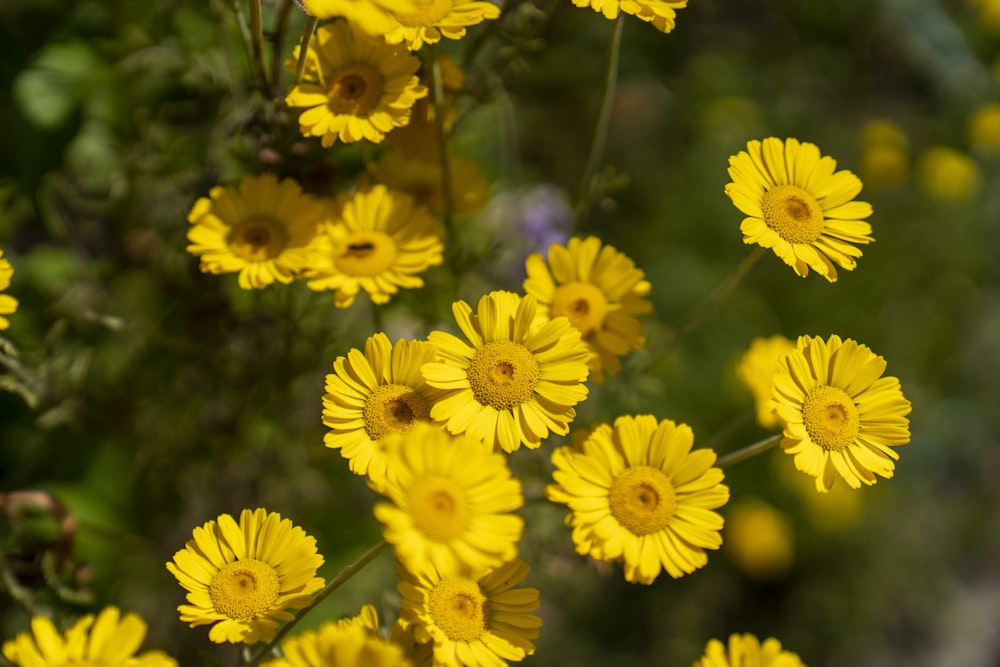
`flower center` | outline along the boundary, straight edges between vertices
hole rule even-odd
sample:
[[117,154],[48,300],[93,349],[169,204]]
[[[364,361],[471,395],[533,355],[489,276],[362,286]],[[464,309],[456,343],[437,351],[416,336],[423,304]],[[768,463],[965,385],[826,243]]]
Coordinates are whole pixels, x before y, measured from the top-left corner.
[[761,204],[765,223],[782,238],[791,243],[811,243],[819,237],[825,224],[822,208],[812,195],[795,185],[780,185],[769,190],[765,193]]
[[393,264],[396,257],[396,245],[389,236],[383,233],[374,231],[355,233],[339,243],[335,253],[334,262],[337,269],[343,273],[352,276],[372,276],[380,274]]
[[601,328],[608,310],[608,302],[601,289],[590,283],[573,281],[557,288],[554,293],[550,310],[551,317],[566,316],[572,324],[584,337]]
[[840,451],[856,440],[860,430],[860,423],[858,411],[853,401],[848,394],[841,389],[829,386],[819,386],[806,397],[802,407],[803,423],[812,441],[827,451]]
[[263,562],[253,559],[245,559],[226,564],[215,574],[209,586],[209,594],[215,611],[230,618],[245,620],[252,619],[271,608],[272,604],[278,596],[280,587],[278,575],[274,568]]
[[380,440],[391,433],[408,432],[412,427],[415,421],[429,418],[429,412],[423,399],[408,386],[393,384],[377,386],[366,402],[363,410],[365,429],[370,439],[374,441]]
[[532,396],[540,375],[538,362],[527,348],[511,341],[492,341],[479,348],[471,361],[467,372],[471,388],[475,398],[481,404],[491,406],[499,410],[505,410],[528,401]]
[[283,226],[270,218],[262,217],[253,217],[236,226],[228,235],[227,242],[232,254],[251,262],[260,262],[272,259],[280,254],[285,248],[287,241],[287,234]]
[[452,479],[431,475],[427,475],[414,480],[408,491],[408,501],[415,527],[423,534],[431,539],[444,542],[455,538],[463,533],[466,527],[468,515],[467,503],[460,487]]
[[407,27],[430,27],[436,25],[451,12],[453,5],[453,0],[425,0],[416,2],[417,8],[415,12],[394,12],[394,16],[399,23]]
[[609,505],[611,513],[626,529],[639,536],[654,533],[663,529],[670,523],[676,509],[676,493],[671,482],[661,470],[647,466],[637,466],[625,470],[616,476],[609,491]]
[[341,68],[333,74],[328,92],[328,104],[333,113],[357,116],[365,116],[376,107],[383,93],[383,80],[381,74],[372,66],[360,63],[352,63]]
[[476,582],[469,579],[457,578],[443,578],[429,593],[428,608],[431,617],[437,627],[441,629],[450,640],[458,642],[474,642],[490,629],[492,611],[490,602]]

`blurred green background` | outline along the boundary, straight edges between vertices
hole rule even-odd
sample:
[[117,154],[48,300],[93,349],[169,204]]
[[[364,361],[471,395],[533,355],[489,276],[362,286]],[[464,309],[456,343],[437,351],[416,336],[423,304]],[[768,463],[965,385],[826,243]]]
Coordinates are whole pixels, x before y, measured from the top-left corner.
[[[729,452],[768,434],[754,425],[750,395],[732,375],[735,361],[755,336],[835,333],[862,341],[884,357],[912,403],[912,442],[902,450],[894,480],[821,499],[779,450],[726,470],[733,497],[724,516],[751,501],[767,504],[786,530],[791,560],[762,573],[725,546],[698,572],[675,582],[664,575],[650,587],[626,584],[618,567],[601,567],[575,554],[561,509],[542,500],[553,442],[511,459],[529,497],[522,556],[534,569],[527,583],[541,589],[545,626],[530,665],[690,665],[710,638],[741,631],[777,637],[809,665],[994,667],[1000,664],[1000,447],[1000,188],[1000,3],[995,0],[692,0],[668,36],[633,18],[626,20],[619,82],[606,156],[606,195],[575,225],[569,215],[590,141],[612,22],[566,1],[511,2],[500,23],[438,50],[461,55],[478,36],[483,44],[471,66],[456,150],[482,161],[493,183],[493,201],[482,214],[458,221],[451,269],[431,269],[424,291],[403,293],[378,312],[364,298],[346,311],[300,284],[241,293],[233,276],[202,275],[186,249],[187,210],[214,185],[266,170],[295,177],[317,195],[346,186],[361,164],[357,147],[322,148],[299,137],[295,117],[254,90],[233,7],[228,1],[2,0],[0,24],[0,246],[16,271],[9,292],[21,301],[4,336],[0,379],[0,546],[3,550],[0,637],[25,629],[31,611],[65,619],[111,604],[142,613],[151,625],[146,647],[163,648],[185,664],[236,664],[236,648],[210,646],[205,629],[187,629],[174,612],[184,595],[163,565],[199,525],[221,513],[262,506],[282,513],[318,539],[327,579],[380,538],[369,490],[323,442],[320,399],[331,362],[377,330],[418,339],[451,321],[449,304],[498,288],[519,290],[530,239],[518,237],[529,217],[553,234],[594,234],[633,257],[652,283],[656,314],[644,320],[649,344],[577,410],[579,426],[645,412],[691,424],[698,443]],[[723,194],[728,156],[769,135],[809,140],[863,178],[876,243],[832,286],[815,274],[802,280],[770,254],[759,263],[724,304],[670,354],[659,353],[674,328],[746,257],[738,212]],[[307,625],[373,604],[390,620],[396,599],[391,559],[383,557],[324,605]],[[304,17],[277,0],[264,4],[268,31],[287,15],[286,55],[305,24]]]

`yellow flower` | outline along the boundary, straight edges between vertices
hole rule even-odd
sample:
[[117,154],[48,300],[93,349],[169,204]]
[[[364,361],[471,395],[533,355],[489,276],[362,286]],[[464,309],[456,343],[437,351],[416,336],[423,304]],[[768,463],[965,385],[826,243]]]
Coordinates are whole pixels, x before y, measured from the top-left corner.
[[899,381],[894,377],[882,377],[886,367],[884,358],[876,355],[866,346],[833,335],[825,342],[819,337],[800,336],[795,349],[780,360],[774,379],[772,406],[785,425],[781,445],[785,452],[792,455],[797,469],[815,477],[817,491],[829,491],[838,473],[852,488],[876,484],[876,475],[892,478],[897,454],[893,447],[905,445],[910,439],[907,417],[912,407],[901,392]]
[[442,143],[436,120],[437,106],[443,111],[442,127],[446,139],[450,136],[457,113],[456,95],[464,85],[465,74],[449,55],[443,55],[435,61],[439,68],[442,88],[442,100],[438,106],[433,98],[433,80],[430,72],[425,71],[420,83],[429,89],[429,94],[417,101],[412,110],[410,121],[407,125],[395,129],[387,135],[385,142],[409,157],[432,162],[440,162],[442,158]]
[[[379,143],[391,129],[408,124],[413,103],[427,94],[427,89],[420,84],[416,75],[421,62],[404,48],[386,44],[383,38],[353,29],[347,22],[340,21],[319,27],[309,47],[316,79],[305,78],[290,89],[285,101],[290,107],[306,107],[299,119],[302,135],[321,137],[323,147],[332,146],[337,139],[343,142],[354,142],[363,139]],[[292,62],[297,59],[300,46],[295,48]]]
[[324,228],[325,236],[320,250],[325,259],[310,273],[309,288],[315,290],[336,290],[335,303],[337,307],[349,307],[361,289],[365,290],[375,304],[384,304],[401,288],[421,288],[425,282],[417,274],[442,262],[443,246],[438,225],[425,208],[416,206],[409,195],[391,191],[379,185],[352,193],[344,193],[337,200],[338,218]]
[[755,402],[758,423],[765,428],[772,428],[780,425],[781,421],[771,410],[771,399],[773,380],[779,359],[796,347],[792,341],[779,334],[768,338],[755,338],[748,349],[740,359],[736,368],[736,375],[751,392]]
[[525,292],[538,300],[539,314],[543,319],[565,316],[579,332],[590,350],[589,367],[596,382],[603,382],[604,373],[615,374],[622,370],[618,357],[643,346],[645,342],[637,315],[652,312],[652,304],[645,298],[652,286],[630,258],[595,237],[570,239],[567,246],[552,243],[548,251],[548,265],[538,252],[529,256],[526,263],[527,277],[523,285]]
[[273,639],[279,622],[294,618],[288,609],[300,609],[311,603],[313,593],[324,587],[323,579],[314,576],[324,558],[317,553],[315,539],[279,515],[259,509],[241,511],[239,524],[227,513],[193,530],[193,538],[165,566],[188,592],[186,605],[179,605],[180,619],[192,627],[213,624],[208,636],[215,643],[254,643]]
[[395,28],[397,24],[393,15],[393,11],[417,11],[420,5],[428,0],[300,0],[308,13],[315,17],[323,19],[342,17],[351,23],[359,26],[364,32],[374,35],[381,35]]
[[590,7],[596,11],[600,12],[608,19],[616,19],[620,12],[633,15],[642,20],[650,23],[662,32],[667,33],[673,30],[675,24],[676,10],[687,6],[687,0],[573,0],[573,4],[578,7]]
[[511,292],[495,291],[481,297],[476,315],[465,301],[454,302],[452,311],[467,341],[442,331],[431,332],[428,338],[436,347],[444,363],[430,363],[423,366],[423,374],[430,386],[444,390],[444,394],[431,410],[432,419],[446,422],[447,429],[453,433],[465,433],[495,449],[513,452],[522,446],[537,448],[550,431],[564,436],[576,414],[573,406],[586,398],[588,390],[585,384],[589,351],[567,318],[558,317],[539,327],[533,327],[536,311],[536,300],[530,296],[521,297]]
[[853,199],[861,191],[861,181],[848,170],[835,171],[837,162],[827,156],[821,156],[817,146],[791,138],[785,141],[771,137],[762,141],[749,141],[747,150],[729,158],[729,175],[734,181],[726,185],[725,191],[737,208],[747,216],[741,226],[744,243],[769,248],[800,276],[806,276],[811,268],[832,283],[837,279],[836,265],[851,271],[862,253],[854,244],[866,244],[873,241],[870,224],[863,220],[873,213],[870,204]]
[[315,261],[315,240],[320,223],[329,217],[328,205],[305,194],[293,179],[283,179],[280,183],[274,175],[267,174],[260,176],[246,176],[237,189],[216,186],[210,192],[210,197],[198,199],[188,216],[191,226],[187,234],[190,244],[187,251],[201,259],[201,271],[215,274],[239,272],[238,281],[242,289],[261,289],[274,282],[289,283]]
[[722,470],[713,466],[717,455],[707,448],[692,452],[693,434],[689,426],[668,420],[659,422],[651,415],[618,417],[613,426],[600,424],[583,443],[583,452],[565,446],[552,454],[554,484],[546,486],[546,496],[553,502],[566,504],[571,511],[565,522],[573,528],[573,539],[578,553],[609,562],[623,562],[626,581],[651,584],[663,569],[674,579],[692,572],[708,563],[705,549],[719,549],[723,518],[713,510],[725,504],[729,497]]
[[765,502],[755,499],[741,501],[730,509],[725,526],[724,535],[726,547],[724,551],[745,574],[754,579],[765,581],[773,580],[787,573],[794,560],[794,546],[791,528],[783,515]]
[[978,108],[968,121],[968,130],[969,144],[975,149],[989,155],[995,155],[1000,154],[1000,104],[985,104]]
[[946,201],[959,201],[969,199],[979,191],[982,183],[982,175],[978,166],[967,154],[946,146],[935,146],[926,150],[920,158],[918,168],[921,183],[926,191],[934,198]]
[[728,649],[717,639],[710,640],[706,647],[704,656],[695,662],[692,667],[805,667],[796,654],[782,649],[780,642],[773,638],[768,638],[761,644],[757,638],[750,634],[732,634],[729,639]]
[[513,513],[523,504],[520,482],[513,477],[503,457],[464,437],[456,437],[430,424],[418,423],[407,435],[397,434],[388,440],[389,468],[391,472],[384,487],[378,490],[392,502],[376,504],[374,515],[383,525],[383,537],[393,546],[398,560],[407,568],[416,571],[431,566],[444,573],[456,572],[464,567],[476,569],[497,565],[517,557],[517,545],[523,530],[523,519]]
[[875,119],[866,123],[861,133],[861,152],[859,169],[865,182],[877,186],[892,187],[905,185],[909,178],[909,142],[903,130],[893,121],[882,119]]
[[432,568],[414,571],[398,570],[402,579],[397,588],[401,596],[400,611],[401,622],[411,626],[415,640],[420,644],[433,643],[434,664],[452,667],[492,667],[508,665],[507,661],[519,661],[536,650],[531,640],[538,638],[542,620],[531,613],[541,604],[537,589],[513,588],[528,575],[529,567],[521,560],[515,560],[479,576],[443,575]]
[[88,615],[75,622],[63,636],[59,634],[54,624],[48,618],[37,616],[31,619],[31,633],[20,633],[14,639],[3,642],[2,653],[10,662],[19,667],[177,667],[177,662],[162,652],[152,651],[135,655],[146,635],[147,626],[143,619],[134,613],[122,615],[116,607],[106,607],[96,616]]
[[[443,185],[443,169],[440,162],[410,157],[401,152],[388,152],[374,165],[373,174],[377,180],[388,187],[411,195],[417,205],[425,206],[433,215],[442,216],[445,212],[445,191]],[[490,198],[490,185],[483,177],[479,163],[452,155],[448,159],[451,195],[450,201],[451,213],[455,215],[469,215],[479,212]]]
[[385,34],[386,41],[392,44],[405,42],[410,50],[416,51],[424,44],[433,44],[439,42],[442,36],[451,39],[459,39],[465,36],[467,27],[478,24],[487,19],[496,19],[500,14],[500,9],[497,5],[479,0],[423,0],[413,11],[394,10],[393,15],[399,26]]
[[408,433],[418,420],[429,420],[433,391],[427,387],[421,373],[422,364],[437,360],[436,348],[428,342],[400,340],[393,345],[384,333],[379,333],[367,339],[363,352],[354,348],[344,357],[338,357],[333,364],[334,373],[326,376],[326,393],[323,398],[323,423],[332,430],[323,438],[327,447],[339,449],[355,474],[368,476],[375,487],[379,488],[385,483],[387,460],[383,439],[392,433]]
[[281,643],[283,658],[264,663],[268,667],[412,667],[412,663],[406,659],[403,649],[399,646],[381,639],[378,635],[378,619],[374,606],[366,605],[358,617],[335,622],[325,622],[316,630],[306,631]]
[[[4,294],[0,294],[0,330],[6,330],[9,326],[9,320],[4,316],[13,314],[17,310],[18,304],[18,300],[10,295]],[[3,252],[0,248],[0,292],[7,289],[10,285],[12,276],[14,272],[13,268],[9,262],[3,258]]]

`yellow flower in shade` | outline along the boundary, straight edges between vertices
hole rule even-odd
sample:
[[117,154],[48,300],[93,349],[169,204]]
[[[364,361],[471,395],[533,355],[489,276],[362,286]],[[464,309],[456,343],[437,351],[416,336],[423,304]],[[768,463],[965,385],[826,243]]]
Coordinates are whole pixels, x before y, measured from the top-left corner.
[[433,80],[430,72],[425,71],[421,79],[421,84],[428,88],[429,94],[417,101],[412,110],[410,121],[407,125],[395,129],[386,136],[386,143],[410,157],[433,162],[440,162],[442,157],[442,143],[436,119],[438,105],[443,112],[442,128],[446,139],[451,135],[457,113],[456,94],[463,88],[465,77],[464,71],[456,65],[450,56],[445,55],[438,58],[435,62],[439,69],[443,94],[440,105],[435,104],[433,97]]
[[1000,154],[1000,104],[985,104],[978,108],[970,118],[968,124],[968,131],[969,143],[972,148],[985,154],[992,155]]
[[[6,294],[0,294],[0,330],[6,330],[9,326],[9,320],[4,316],[13,314],[17,310],[18,302],[16,298]],[[10,285],[12,276],[14,272],[13,268],[7,260],[3,258],[3,251],[0,249],[0,291],[6,290]]]
[[870,223],[863,221],[873,212],[869,203],[854,200],[862,188],[861,181],[848,170],[835,171],[836,163],[833,158],[821,155],[816,145],[790,138],[785,141],[771,137],[762,141],[749,141],[747,150],[729,158],[729,174],[733,181],[725,186],[725,191],[737,208],[747,216],[741,226],[744,243],[769,248],[800,276],[806,276],[811,268],[832,283],[837,279],[837,266],[851,271],[862,253],[855,245],[873,242]]
[[978,193],[982,184],[982,174],[977,164],[967,154],[946,146],[935,146],[926,150],[919,159],[918,172],[922,186],[932,197],[944,201],[960,201],[969,199]]
[[433,389],[427,387],[421,373],[422,364],[437,360],[436,348],[428,342],[400,340],[393,345],[384,333],[379,333],[366,340],[363,352],[353,348],[346,357],[338,357],[333,364],[334,373],[326,376],[326,393],[323,398],[323,423],[332,430],[323,438],[327,447],[341,450],[342,457],[348,459],[351,471],[359,475],[367,475],[377,489],[385,483],[387,460],[383,439],[392,433],[408,433],[418,420],[429,420]]
[[852,488],[876,484],[876,475],[886,478],[892,477],[897,454],[893,448],[907,444],[910,437],[907,415],[912,407],[902,394],[899,381],[894,377],[881,377],[887,367],[884,358],[876,355],[866,346],[833,335],[826,342],[818,337],[800,336],[794,350],[779,361],[773,384],[772,406],[785,425],[781,445],[785,452],[792,455],[797,469],[815,477],[817,491],[829,491],[838,473]]
[[514,560],[482,575],[443,575],[433,569],[414,570],[397,569],[403,579],[396,587],[401,596],[400,617],[402,622],[412,627],[414,637],[419,644],[433,643],[434,664],[455,667],[491,667],[507,665],[509,661],[519,661],[536,650],[532,641],[539,636],[542,620],[531,613],[541,604],[537,589],[513,588],[529,574],[529,567],[521,560]]
[[877,186],[887,187],[902,186],[908,181],[910,168],[909,151],[909,142],[903,130],[895,123],[886,119],[875,119],[866,123],[861,133],[860,173],[866,183]]
[[444,394],[431,410],[431,418],[444,422],[451,433],[465,433],[495,449],[513,452],[521,446],[535,448],[552,432],[565,436],[576,413],[573,406],[586,398],[588,390],[585,384],[589,351],[567,318],[557,317],[535,328],[536,302],[532,296],[521,297],[511,292],[495,291],[481,297],[476,315],[464,300],[453,303],[453,313],[466,341],[443,331],[432,331],[427,338],[435,345],[444,363],[425,364],[423,373],[429,385],[444,390]]
[[151,651],[135,655],[146,635],[147,627],[145,620],[133,613],[122,615],[116,607],[106,607],[96,616],[88,615],[75,622],[64,635],[60,635],[54,624],[48,618],[37,616],[31,619],[31,632],[20,633],[12,640],[4,641],[2,649],[3,656],[17,667],[177,667],[177,662],[160,651]]
[[390,474],[386,486],[379,490],[392,503],[378,503],[373,512],[383,526],[383,537],[393,546],[397,559],[407,568],[416,571],[431,566],[441,572],[450,573],[465,567],[476,569],[493,566],[517,557],[517,545],[523,530],[523,519],[512,513],[523,504],[520,482],[513,477],[503,457],[464,437],[456,437],[430,424],[419,423],[407,434],[398,434],[390,438],[388,450]]
[[792,531],[784,515],[765,502],[757,499],[749,499],[736,504],[729,510],[724,532],[726,548],[722,551],[748,576],[759,581],[772,581],[787,573],[794,561],[794,545]]
[[768,638],[762,643],[752,634],[732,634],[729,639],[728,648],[719,640],[713,639],[708,642],[704,656],[695,662],[692,667],[805,667],[796,654],[782,649],[780,642],[773,638]]
[[[320,137],[323,147],[332,146],[337,139],[343,142],[353,142],[365,139],[379,143],[390,130],[408,123],[414,102],[427,94],[427,89],[420,84],[416,75],[421,62],[403,47],[386,44],[383,38],[353,29],[348,22],[340,21],[320,26],[309,46],[316,79],[305,77],[291,88],[285,100],[289,106],[305,108],[299,119],[302,135]],[[299,47],[295,48],[292,63],[298,58]]]
[[193,538],[165,566],[188,592],[186,605],[179,605],[180,619],[192,627],[213,624],[208,637],[215,643],[254,643],[273,639],[279,623],[294,618],[288,609],[300,609],[310,604],[313,594],[324,586],[323,579],[314,576],[324,558],[317,553],[315,539],[279,515],[259,509],[241,511],[239,524],[228,513],[193,530]]
[[349,307],[363,288],[375,304],[385,304],[401,288],[420,288],[425,284],[418,274],[442,262],[443,245],[437,223],[427,210],[414,204],[410,196],[378,185],[352,194],[342,193],[337,202],[338,218],[324,228],[325,236],[319,249],[325,259],[310,273],[309,288],[315,290],[336,290],[335,303],[337,307]]
[[554,484],[546,486],[546,495],[551,501],[568,505],[570,512],[565,522],[572,527],[577,552],[605,562],[623,562],[626,581],[651,584],[663,569],[676,579],[707,564],[706,549],[719,549],[723,519],[715,510],[726,503],[730,495],[721,469],[713,467],[717,455],[709,449],[692,450],[693,434],[689,426],[668,420],[659,422],[651,415],[619,417],[612,426],[602,424],[583,442],[583,452],[565,446],[552,454]]
[[768,338],[755,338],[738,362],[735,371],[738,378],[751,392],[755,401],[757,420],[763,428],[774,428],[781,424],[780,418],[772,412],[771,400],[773,380],[779,359],[795,348],[795,343],[779,334]]
[[319,225],[329,217],[328,204],[304,193],[293,179],[278,180],[271,174],[244,177],[238,189],[217,186],[210,191],[210,197],[197,199],[188,217],[191,226],[187,235],[190,243],[186,250],[201,259],[201,271],[216,274],[239,272],[238,281],[242,289],[261,289],[275,282],[289,283],[315,262],[315,241]]
[[423,44],[433,44],[439,42],[442,36],[451,39],[459,39],[465,36],[467,27],[476,25],[487,19],[496,19],[500,14],[500,9],[497,5],[479,0],[422,0],[414,11],[394,10],[393,15],[399,26],[385,34],[386,41],[392,44],[403,42],[413,51],[420,49]]
[[[443,168],[439,162],[410,157],[400,152],[388,152],[374,165],[373,174],[379,182],[394,190],[405,192],[413,197],[416,204],[426,207],[430,212],[438,216],[444,215],[446,209],[443,182]],[[483,178],[480,166],[474,161],[451,155],[448,160],[451,191],[450,212],[455,215],[469,215],[480,212],[490,197],[490,184]]]
[[620,12],[633,15],[642,20],[651,24],[662,32],[667,33],[674,29],[676,16],[676,10],[687,6],[687,0],[573,0],[573,4],[578,7],[589,7],[601,13],[608,19],[616,19]]
[[378,619],[374,606],[366,605],[358,617],[335,622],[326,622],[316,630],[306,631],[281,643],[283,658],[264,663],[268,667],[412,667],[412,663],[405,657],[403,649],[398,645],[382,640],[378,635]]
[[645,342],[637,315],[652,312],[652,305],[646,298],[652,286],[630,258],[595,237],[584,239],[572,238],[567,245],[553,244],[548,248],[548,263],[536,252],[526,260],[527,277],[523,285],[525,292],[538,300],[539,314],[544,318],[567,317],[580,334],[590,350],[589,366],[592,377],[598,382],[603,381],[604,373],[615,374],[622,370],[619,357],[643,346]]

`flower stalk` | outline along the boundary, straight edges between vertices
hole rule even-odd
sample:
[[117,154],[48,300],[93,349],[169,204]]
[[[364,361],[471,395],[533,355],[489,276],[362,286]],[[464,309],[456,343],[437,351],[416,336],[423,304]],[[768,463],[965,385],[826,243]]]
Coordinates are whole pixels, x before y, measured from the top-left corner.
[[779,433],[718,458],[716,466],[722,468],[741,462],[770,449],[781,441],[783,435]]

